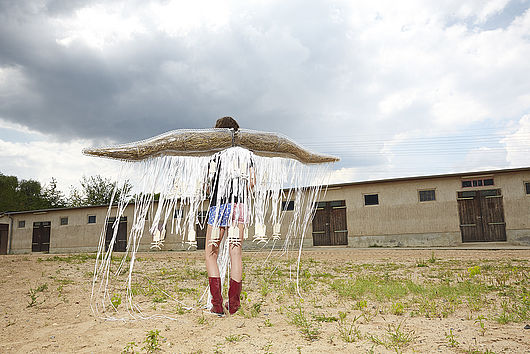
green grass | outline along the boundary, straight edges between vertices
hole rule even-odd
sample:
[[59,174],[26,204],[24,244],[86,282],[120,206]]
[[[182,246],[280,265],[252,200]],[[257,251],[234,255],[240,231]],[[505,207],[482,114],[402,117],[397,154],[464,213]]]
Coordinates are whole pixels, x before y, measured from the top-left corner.
[[319,330],[310,318],[308,318],[301,305],[302,304],[297,304],[294,310],[289,313],[291,319],[291,323],[297,327],[304,338],[309,341],[314,341],[318,339],[320,332]]

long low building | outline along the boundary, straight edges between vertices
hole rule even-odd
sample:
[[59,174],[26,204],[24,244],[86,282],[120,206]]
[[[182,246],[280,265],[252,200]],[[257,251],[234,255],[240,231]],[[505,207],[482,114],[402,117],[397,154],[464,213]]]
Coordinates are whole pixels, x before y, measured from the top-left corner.
[[[306,233],[303,245],[322,246],[373,247],[418,247],[457,246],[469,242],[504,242],[514,245],[530,246],[530,168],[520,168],[477,172],[391,179],[330,185],[318,203],[315,216]],[[65,253],[70,252],[96,252],[106,218],[108,206],[85,207],[0,213],[0,254],[10,254],[36,252]],[[129,205],[119,223],[115,251],[125,251],[134,213],[134,205]],[[187,249],[180,236],[172,233],[171,222],[168,222],[165,250]],[[196,226],[198,249],[204,248],[205,230],[202,223]],[[139,250],[149,250],[151,241],[147,223]],[[286,199],[285,204],[287,224],[294,203]],[[264,247],[253,243],[249,240],[243,244],[246,249]],[[282,227],[282,235],[287,231],[285,223]],[[112,236],[108,230],[105,235],[107,240]],[[204,222],[204,211],[198,218]],[[266,230],[273,230],[269,224]]]

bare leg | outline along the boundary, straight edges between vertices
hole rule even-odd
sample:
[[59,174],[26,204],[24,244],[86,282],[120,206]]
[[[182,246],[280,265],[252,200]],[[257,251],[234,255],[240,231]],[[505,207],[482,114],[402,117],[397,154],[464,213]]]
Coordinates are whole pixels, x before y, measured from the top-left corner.
[[237,282],[241,282],[242,278],[242,248],[241,243],[243,240],[244,226],[243,222],[238,224],[239,232],[239,237],[240,241],[239,244],[229,244],[230,262],[230,268],[231,266],[230,276],[233,280]]
[[218,268],[217,261],[219,250],[219,246],[218,248],[219,243],[222,239],[225,233],[226,228],[222,227],[220,228],[220,232],[219,241],[217,246],[213,245],[210,241],[211,239],[211,235],[213,227],[210,225],[208,225],[207,228],[205,244],[205,258],[208,277],[220,277],[219,269]]

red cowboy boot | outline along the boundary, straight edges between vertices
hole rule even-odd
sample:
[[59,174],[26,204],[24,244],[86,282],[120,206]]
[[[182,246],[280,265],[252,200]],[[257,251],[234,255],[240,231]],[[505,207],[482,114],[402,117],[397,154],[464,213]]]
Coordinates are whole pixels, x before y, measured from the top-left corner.
[[212,297],[211,304],[212,302],[212,307],[210,311],[218,315],[224,315],[223,307],[222,303],[223,301],[221,291],[221,279],[218,277],[209,277],[209,282],[210,292]]
[[226,304],[226,307],[231,315],[233,315],[240,307],[240,297],[242,286],[242,282],[237,282],[231,278],[230,279],[230,285],[228,294],[229,300]]

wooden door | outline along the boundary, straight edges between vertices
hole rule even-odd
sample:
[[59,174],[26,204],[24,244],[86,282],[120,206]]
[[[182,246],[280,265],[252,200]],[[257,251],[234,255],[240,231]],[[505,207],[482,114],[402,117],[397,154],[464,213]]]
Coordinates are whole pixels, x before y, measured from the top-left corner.
[[328,205],[326,202],[318,202],[316,210],[312,223],[313,245],[316,246],[327,246],[331,245],[330,228],[330,219]]
[[[121,217],[119,222],[117,231],[116,240],[113,247],[113,252],[125,252],[127,248],[127,217]],[[105,250],[107,251],[113,236],[113,226],[116,219],[112,217],[108,219],[107,224],[106,235]]]
[[348,245],[348,238],[347,240],[348,233],[346,221],[346,209],[345,200],[335,201],[330,202],[330,229],[331,245]]
[[205,248],[206,233],[207,227],[207,223],[206,225],[207,219],[207,211],[203,211],[198,213],[198,219],[199,223],[197,224],[196,225],[196,233],[197,249],[200,250],[204,250]]
[[480,191],[481,212],[484,235],[484,240],[493,242],[506,241],[506,228],[503,209],[503,198],[498,188],[494,190],[486,190]]
[[503,208],[502,197],[500,189],[494,189],[492,190],[486,190],[458,192],[458,203],[460,222],[460,226],[462,238],[462,242],[506,241],[506,232]]
[[322,202],[317,203],[317,209],[313,221],[313,246],[348,245],[348,236],[345,200],[340,201]]
[[7,254],[8,234],[9,228],[9,224],[0,224],[0,255],[5,255]]
[[42,222],[33,222],[32,248],[32,252],[49,252],[50,244],[50,237],[51,221],[46,221]]

